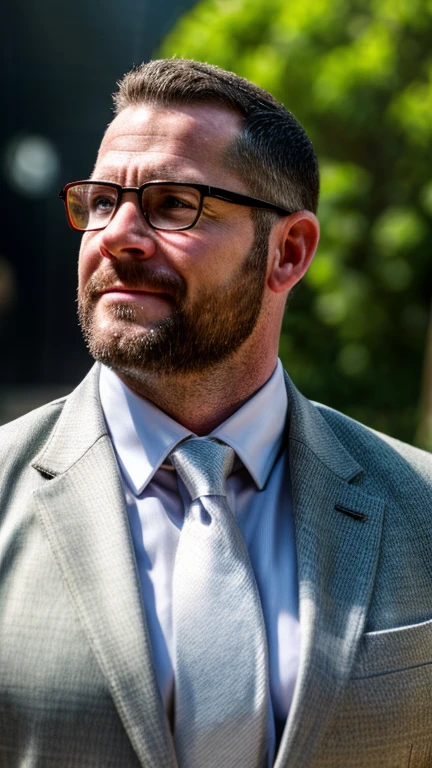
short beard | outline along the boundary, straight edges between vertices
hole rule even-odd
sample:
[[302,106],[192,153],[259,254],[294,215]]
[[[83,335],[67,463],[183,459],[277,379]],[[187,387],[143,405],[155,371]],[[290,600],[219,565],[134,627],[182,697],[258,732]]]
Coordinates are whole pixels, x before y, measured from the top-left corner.
[[[182,279],[151,268],[148,261],[137,262],[113,261],[109,270],[93,275],[78,298],[79,321],[90,353],[95,359],[130,378],[138,380],[146,373],[165,375],[199,373],[209,369],[233,355],[251,334],[255,327],[261,310],[267,269],[268,239],[272,221],[267,217],[259,215],[255,221],[255,237],[253,245],[245,260],[228,285],[210,289],[202,288],[193,305],[188,308],[186,298],[186,287]],[[152,329],[140,330],[137,324],[137,313],[134,306],[121,303],[111,305],[109,311],[114,321],[122,321],[124,329],[113,330],[100,329],[96,322],[96,305],[102,291],[119,280],[130,288],[165,291],[175,307],[170,316],[159,321]]]

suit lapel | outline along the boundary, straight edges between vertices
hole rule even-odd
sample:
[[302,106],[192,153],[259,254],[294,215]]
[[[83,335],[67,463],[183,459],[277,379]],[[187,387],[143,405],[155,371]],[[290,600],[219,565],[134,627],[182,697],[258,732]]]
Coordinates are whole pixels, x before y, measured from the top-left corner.
[[84,382],[67,400],[53,436],[33,465],[45,474],[53,478],[35,493],[39,516],[67,585],[86,635],[109,685],[114,702],[133,746],[142,764],[149,768],[165,768],[176,765],[169,729],[154,676],[149,636],[146,625],[122,488],[115,459],[98,400],[97,390],[98,370],[96,366]]
[[300,666],[294,696],[275,767],[296,766],[306,767],[329,723],[351,669],[363,630],[377,564],[384,508],[384,502],[367,494],[351,483],[362,475],[362,469],[341,444],[317,409],[301,396],[288,380],[290,410],[289,445],[296,537],[302,641]]

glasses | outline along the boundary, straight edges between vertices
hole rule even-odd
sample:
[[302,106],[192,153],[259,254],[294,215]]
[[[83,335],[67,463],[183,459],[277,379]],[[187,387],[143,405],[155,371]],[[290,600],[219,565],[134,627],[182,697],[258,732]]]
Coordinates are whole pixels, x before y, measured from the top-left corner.
[[92,231],[104,229],[113,218],[121,203],[123,194],[133,192],[137,193],[140,207],[147,224],[155,230],[170,231],[181,231],[193,228],[197,223],[201,214],[205,197],[210,197],[238,205],[272,211],[282,216],[286,216],[292,213],[271,203],[237,193],[201,184],[193,184],[177,182],[150,182],[138,187],[125,187],[111,182],[87,180],[68,183],[59,194],[65,204],[67,219],[71,228],[81,231]]

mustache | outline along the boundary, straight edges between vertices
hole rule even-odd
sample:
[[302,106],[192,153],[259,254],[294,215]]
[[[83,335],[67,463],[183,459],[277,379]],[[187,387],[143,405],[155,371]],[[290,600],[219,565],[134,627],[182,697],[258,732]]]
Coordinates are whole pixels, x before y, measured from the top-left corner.
[[113,286],[119,281],[128,288],[141,291],[152,290],[165,293],[176,302],[180,303],[185,299],[187,288],[185,282],[180,276],[167,273],[163,270],[152,267],[146,262],[137,263],[120,261],[109,267],[93,274],[88,281],[85,287],[85,293],[88,298],[95,299],[97,295]]

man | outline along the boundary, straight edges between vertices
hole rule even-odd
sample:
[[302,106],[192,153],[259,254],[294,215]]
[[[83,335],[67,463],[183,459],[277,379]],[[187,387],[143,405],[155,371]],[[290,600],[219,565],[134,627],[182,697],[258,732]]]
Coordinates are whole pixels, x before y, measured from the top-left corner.
[[86,341],[97,364],[70,397],[53,402],[0,430],[2,479],[0,499],[0,767],[200,768],[290,768],[431,766],[432,762],[432,549],[430,517],[431,461],[428,455],[372,431],[301,396],[277,361],[278,338],[287,295],[308,269],[318,241],[318,170],[313,148],[296,119],[266,92],[230,73],[195,61],[152,61],[125,76],[115,97],[116,114],[103,139],[91,179],[67,185],[62,192],[70,225],[83,232],[79,261],[79,315]]

